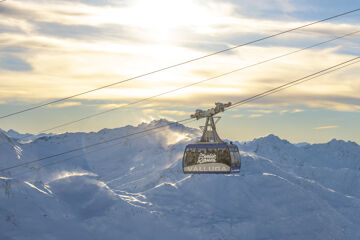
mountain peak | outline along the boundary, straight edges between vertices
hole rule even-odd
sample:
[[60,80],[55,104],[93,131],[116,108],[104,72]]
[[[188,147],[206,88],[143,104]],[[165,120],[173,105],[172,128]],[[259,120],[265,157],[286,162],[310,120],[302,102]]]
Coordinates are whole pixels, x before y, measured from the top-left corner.
[[137,127],[142,127],[140,128],[147,127],[159,127],[159,128],[163,126],[169,126],[171,129],[176,130],[183,130],[187,127],[178,122],[172,121],[162,118],[163,119],[152,120],[151,122],[147,123],[144,122],[138,125]]
[[153,120],[148,124],[151,125],[157,126],[161,125],[165,125],[170,124],[175,122],[171,121],[170,121],[164,118],[162,118],[157,120]]
[[32,134],[26,133],[22,134],[22,133],[16,131],[16,130],[11,129],[6,132],[7,136],[12,137],[10,138],[16,139],[29,138],[35,136]]
[[290,143],[286,140],[284,140],[273,134],[269,134],[268,136],[255,139],[254,140],[254,141],[264,143],[269,143],[278,144],[276,143],[284,144],[288,144]]
[[14,140],[9,136],[8,135],[4,130],[0,129],[0,144],[7,143],[8,143],[12,145],[13,145]]
[[326,145],[333,146],[351,146],[356,147],[360,146],[355,142],[349,141],[340,140],[333,138],[332,140],[327,143],[326,144]]

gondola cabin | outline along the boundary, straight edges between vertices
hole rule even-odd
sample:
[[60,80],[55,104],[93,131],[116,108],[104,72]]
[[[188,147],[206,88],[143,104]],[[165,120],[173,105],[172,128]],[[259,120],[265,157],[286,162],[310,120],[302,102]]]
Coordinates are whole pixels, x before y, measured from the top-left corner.
[[187,145],[184,153],[183,160],[183,173],[221,173],[226,174],[240,172],[241,163],[239,151],[236,145],[223,143],[198,143],[196,144],[191,144]]
[[[203,132],[203,134],[200,141],[186,146],[183,157],[182,168],[184,173],[221,173],[226,174],[240,172],[241,162],[239,151],[237,146],[231,143],[229,144],[221,140],[216,131],[215,125],[220,118],[213,116],[219,112],[223,112],[225,108],[231,106],[231,103],[224,104],[220,103],[215,103],[216,107],[205,111],[197,109],[195,114],[191,115],[192,118],[200,119],[201,118],[206,118],[205,126],[199,127]],[[218,118],[215,123],[214,118]]]

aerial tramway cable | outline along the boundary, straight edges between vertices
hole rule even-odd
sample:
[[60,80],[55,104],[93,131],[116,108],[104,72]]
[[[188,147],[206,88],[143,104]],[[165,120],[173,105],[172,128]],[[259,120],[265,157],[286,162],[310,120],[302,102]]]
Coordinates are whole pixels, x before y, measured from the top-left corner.
[[[162,128],[172,125],[181,123],[189,120],[193,118],[184,119],[179,121],[148,129],[122,136],[110,139],[92,144],[77,148],[64,152],[59,153],[45,157],[15,165],[1,169],[0,168],[0,172],[2,172],[19,167],[28,165],[29,164],[37,162],[41,162],[46,160],[52,158],[64,155],[70,153],[94,147],[100,145],[112,142],[121,139],[151,131]],[[237,102],[232,106],[237,106],[242,104],[246,101],[247,102],[252,101],[264,95],[268,95],[274,93],[291,86],[291,84],[295,85],[298,81],[300,83],[304,81],[309,78],[313,79],[324,75],[332,72],[334,72],[330,70],[338,69],[336,70],[342,69],[341,66],[347,66],[357,63],[360,58],[359,56],[343,62],[332,66],[314,73],[282,85],[280,86],[256,95],[247,99]]]
[[[270,94],[274,94],[275,93],[296,85],[297,85],[309,80],[320,77],[327,74],[334,72],[347,67],[356,63],[360,62],[360,60],[354,61],[350,60],[348,64],[342,65],[338,67],[321,73],[322,74],[315,75],[309,78],[306,78],[298,82],[297,82],[290,84],[286,84],[286,86],[280,87],[276,89],[275,90],[274,88],[272,92],[265,92],[260,95],[259,93],[257,97],[245,99],[234,104],[223,111],[226,111],[235,108],[241,105],[243,105],[251,101],[253,101],[264,97]],[[39,170],[52,165],[58,164],[62,162],[68,161],[76,158],[83,157],[83,154],[77,154],[79,155],[72,156],[68,158],[62,159],[61,159],[29,170],[34,170],[39,171]],[[121,141],[120,143],[116,143],[99,149],[95,149],[91,151],[87,152],[87,154],[90,154],[96,152],[103,151],[109,148],[111,148],[118,145],[122,143]],[[160,128],[153,131],[143,135],[139,135],[136,137],[143,137],[154,133],[155,132],[159,132],[164,130]],[[17,174],[16,173],[16,177],[23,175],[30,172],[31,171],[27,170],[21,173]],[[187,119],[191,121],[185,122],[187,121],[181,123],[185,125],[191,122],[196,121],[196,119]]]
[[[36,167],[31,168],[20,173],[18,173],[14,176],[11,177],[17,177],[23,175],[32,171],[39,171],[39,170],[44,168],[50,166],[64,162],[77,158],[85,156],[83,154],[79,154],[77,155],[51,162],[47,164]],[[95,149],[90,151],[87,151],[86,154],[89,154],[97,152],[107,150],[105,149],[111,148],[118,145],[123,143],[123,139],[124,140],[131,137],[132,136],[128,136],[128,137],[120,139],[122,141],[120,142],[115,142],[117,143],[111,145],[105,146],[99,149]],[[163,129],[162,128],[158,128],[141,135],[135,135],[137,136],[131,139],[134,139],[147,136],[155,133],[163,131]],[[191,122],[197,121],[194,119],[188,119],[188,121],[185,121],[181,123],[184,125],[188,124]]]
[[[128,103],[121,106],[110,109],[83,117],[75,120],[70,121],[45,129],[38,131],[37,135],[38,134],[46,132],[66,126],[98,116],[115,111],[129,106],[148,101],[155,98],[171,93],[203,83],[212,80],[220,78],[240,71],[278,59],[284,57],[303,51],[334,41],[340,39],[359,33],[360,31],[353,31],[355,32],[348,33],[344,35],[340,36],[324,41],[299,49],[264,60],[227,72],[199,81],[189,84],[167,91],[145,98]],[[19,140],[26,139],[25,137]]]
[[334,65],[331,67],[322,70],[293,81],[287,83],[279,86],[270,90],[268,90],[253,96],[237,102],[233,103],[228,109],[230,109],[254,100],[277,92],[290,87],[301,83],[310,80],[314,78],[319,77],[324,75],[335,71],[359,62],[360,57],[358,56],[346,61],[339,64]]
[[333,19],[350,14],[355,12],[360,11],[360,8],[345,12],[323,19],[313,22],[297,27],[293,28],[274,34],[264,37],[245,43],[241,44],[228,48],[202,56],[185,61],[172,65],[162,68],[146,73],[142,74],[120,81],[89,90],[82,92],[66,97],[31,107],[18,111],[0,116],[0,120],[5,118],[23,113],[56,103],[93,92],[106,88],[110,87],[126,82],[163,71],[183,65],[203,59],[212,56],[225,52],[245,46],[249,45],[268,39],[304,28],[313,25]]

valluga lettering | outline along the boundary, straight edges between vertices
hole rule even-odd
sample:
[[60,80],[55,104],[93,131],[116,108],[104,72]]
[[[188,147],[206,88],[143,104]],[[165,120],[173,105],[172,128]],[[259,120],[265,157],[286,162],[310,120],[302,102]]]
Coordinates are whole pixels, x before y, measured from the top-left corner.
[[224,166],[195,166],[188,167],[187,171],[192,172],[226,172],[230,169]]

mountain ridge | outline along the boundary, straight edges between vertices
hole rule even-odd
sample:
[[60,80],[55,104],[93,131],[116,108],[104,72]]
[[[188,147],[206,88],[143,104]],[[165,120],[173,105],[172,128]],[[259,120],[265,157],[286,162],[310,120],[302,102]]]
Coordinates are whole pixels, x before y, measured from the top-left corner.
[[[181,161],[185,145],[196,140],[200,134],[199,130],[186,127],[179,124],[175,124],[160,131],[149,132],[144,136],[133,136],[100,146],[26,165],[0,174],[0,216],[0,239],[48,239],[65,238],[64,230],[69,238],[104,239],[122,238],[131,239],[229,239],[255,239],[272,237],[278,239],[355,239],[360,237],[357,225],[360,214],[360,147],[356,143],[334,140],[327,143],[298,146],[276,136],[272,135],[237,144],[242,158],[242,168],[239,174],[221,175],[183,175]],[[69,133],[39,138],[31,142],[0,145],[0,166],[5,167],[62,152],[86,145],[169,123],[163,120],[115,129],[103,129],[97,132],[83,133]],[[22,149],[20,159],[16,154],[15,145]]]

